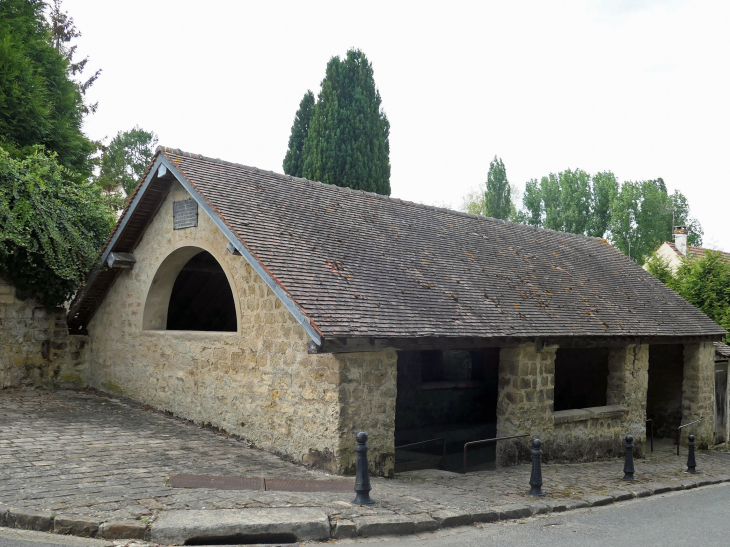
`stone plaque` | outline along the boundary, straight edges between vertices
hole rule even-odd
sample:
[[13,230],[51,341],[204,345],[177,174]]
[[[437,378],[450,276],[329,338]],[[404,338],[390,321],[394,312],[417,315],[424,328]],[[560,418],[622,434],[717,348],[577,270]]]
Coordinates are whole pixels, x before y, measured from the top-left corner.
[[198,205],[194,198],[182,201],[177,201],[173,202],[173,226],[174,230],[182,229],[192,227],[197,227],[198,223]]

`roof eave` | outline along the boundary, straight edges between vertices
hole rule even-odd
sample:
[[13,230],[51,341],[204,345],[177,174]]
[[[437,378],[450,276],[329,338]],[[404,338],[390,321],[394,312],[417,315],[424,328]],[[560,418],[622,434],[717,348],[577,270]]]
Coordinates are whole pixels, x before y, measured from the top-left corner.
[[78,292],[71,305],[67,317],[70,319],[74,318],[84,298],[93,284],[107,259],[114,246],[123,232],[129,220],[132,216],[150,184],[157,174],[159,167],[166,158],[160,154],[157,159],[148,171],[147,175],[141,185],[136,191],[132,203],[128,206],[124,215],[105,246],[98,261],[87,278],[86,282],[80,291]]
[[[314,343],[318,346],[322,344],[322,338],[320,333],[291,297],[276,281],[223,220],[220,216],[187,179],[184,174],[161,152],[149,170],[146,177],[136,192],[131,204],[127,208],[124,215],[101,254],[97,263],[87,278],[86,282],[74,300],[69,310],[68,315],[69,321],[75,317],[85,297],[95,281],[118,240],[143,197],[147,189],[157,175],[162,166],[180,183],[223,233],[228,240],[258,274],[307,333]],[[89,322],[94,314],[88,318]]]

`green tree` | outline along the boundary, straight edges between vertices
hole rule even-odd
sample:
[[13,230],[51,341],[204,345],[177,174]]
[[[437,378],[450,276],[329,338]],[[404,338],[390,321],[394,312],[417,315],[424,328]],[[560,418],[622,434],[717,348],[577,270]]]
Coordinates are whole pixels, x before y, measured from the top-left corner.
[[688,226],[690,245],[701,245],[703,232],[700,223],[689,215],[689,207],[686,197],[678,191],[668,196],[665,183],[661,178],[649,181],[627,182],[621,185],[611,171],[600,172],[592,176],[580,169],[565,171],[528,181],[523,195],[522,210],[514,217],[520,222],[550,229],[608,239],[623,252],[639,263],[643,263],[662,242],[670,240],[674,224]]
[[[708,250],[701,258],[684,259],[678,269],[673,273],[665,260],[655,254],[647,261],[647,270],[724,328],[730,332],[730,261],[720,252]],[[730,342],[730,335],[725,338],[725,342]]]
[[[704,256],[698,259],[684,260],[677,270],[673,284],[676,291],[688,301],[724,328],[730,332],[730,263],[722,253],[714,251],[707,251]],[[726,340],[730,339],[729,335]]]
[[641,193],[640,184],[630,182],[626,182],[611,202],[611,218],[610,227],[612,243],[625,254],[630,257],[636,256],[636,250],[639,245],[640,234],[637,228],[637,219],[641,201]]
[[534,226],[543,226],[543,216],[544,210],[540,182],[536,179],[532,179],[526,183],[523,198],[523,205],[524,209],[521,213],[519,221]]
[[583,234],[587,232],[590,223],[592,195],[591,188],[591,176],[580,168],[573,171],[569,169],[559,173],[559,179],[562,225],[560,229],[565,232]]
[[611,203],[611,218],[610,229],[612,242],[623,252],[640,264],[644,263],[655,250],[665,241],[671,241],[673,224],[686,224],[691,231],[690,237],[694,244],[701,244],[702,229],[698,221],[689,217],[689,209],[686,198],[678,191],[671,195],[667,195],[666,187],[662,179],[645,181],[625,182]]
[[84,181],[79,181],[75,174],[59,164],[55,153],[47,154],[39,146],[32,154],[21,160],[16,159],[0,148],[0,273],[14,285],[21,298],[32,297],[49,307],[60,305],[70,298],[98,257],[98,252],[114,226],[114,217],[106,208],[99,188]]
[[540,181],[540,195],[542,202],[542,209],[544,213],[543,227],[555,230],[559,230],[563,227],[562,216],[562,208],[559,178],[556,174],[552,174],[542,177]]
[[[551,174],[541,179],[539,186],[539,192],[536,192],[537,188],[531,188],[529,198],[526,190],[525,199],[530,201],[523,201],[531,216],[535,220],[537,211],[544,212],[543,226],[550,229],[574,233],[585,233],[589,224],[591,204],[591,192],[590,175],[578,168],[576,171],[568,170],[555,174]],[[541,207],[538,208],[537,197],[537,193],[541,201]]]
[[[704,232],[698,220],[690,216],[690,210],[687,198],[676,189],[673,194],[669,195],[669,212],[673,213],[673,219],[672,226],[683,225],[687,227],[688,231],[688,244],[692,246],[701,246]],[[671,241],[671,236],[667,240]]]
[[72,59],[74,48],[68,46],[69,41],[78,36],[72,20],[60,12],[60,3],[56,2],[51,12],[57,18],[50,25],[44,17],[45,3],[41,0],[1,0],[0,5],[0,145],[14,157],[19,158],[33,153],[34,146],[39,144],[56,153],[59,162],[84,177],[89,177],[92,168],[91,155],[96,147],[81,131],[84,113],[88,111],[83,101],[83,94],[99,73],[83,84],[75,81],[72,77],[83,69],[85,62],[73,64]]
[[476,215],[484,216],[485,212],[485,194],[481,188],[475,188],[466,193],[462,198],[462,202],[459,208],[460,211],[471,214]]
[[588,229],[587,234],[594,237],[605,237],[609,229],[611,220],[611,201],[615,199],[619,189],[619,184],[616,178],[612,172],[608,171],[598,173],[592,177],[592,193],[591,216]]
[[147,131],[136,125],[133,129],[125,132],[120,131],[112,140],[109,145],[103,149],[100,171],[96,181],[98,186],[108,195],[112,195],[122,189],[127,196],[131,194],[142,176],[153,156],[158,139],[154,132]]
[[303,170],[302,176],[325,183],[390,195],[389,122],[381,107],[381,97],[375,85],[372,66],[360,50],[349,50],[344,61],[335,56],[329,61],[302,149]]
[[674,275],[668,261],[657,254],[654,253],[645,264],[647,271],[653,275],[663,283],[675,289],[674,282]]
[[308,90],[301,101],[293,123],[287,151],[283,163],[283,167],[285,174],[297,177],[303,177],[304,159],[302,155],[305,140],[308,134],[315,104],[315,97],[311,90]]
[[490,165],[487,178],[485,195],[484,199],[485,211],[485,216],[502,219],[509,219],[513,214],[513,207],[511,199],[511,189],[506,175],[506,171],[502,159],[495,156]]

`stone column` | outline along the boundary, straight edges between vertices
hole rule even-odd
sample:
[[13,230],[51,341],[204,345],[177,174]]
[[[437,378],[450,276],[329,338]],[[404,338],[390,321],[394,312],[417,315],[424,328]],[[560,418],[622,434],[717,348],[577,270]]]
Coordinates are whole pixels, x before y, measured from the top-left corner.
[[621,454],[622,440],[629,434],[634,437],[635,452],[639,456],[645,453],[646,433],[646,411],[648,384],[649,345],[630,345],[610,349],[608,361],[609,371],[607,393],[607,405],[623,405],[626,409],[626,413],[622,421],[622,429],[616,442],[618,453]]
[[[501,348],[499,368],[499,390],[497,406],[497,437],[516,435],[526,433],[538,437],[545,442],[552,438],[554,428],[552,415],[554,398],[555,347],[545,347],[538,354],[533,343],[528,343],[517,346]],[[521,461],[530,461],[529,438],[516,441],[504,441],[497,443],[497,466],[514,465]]]
[[697,447],[703,449],[713,445],[714,421],[714,347],[711,341],[684,345],[684,362],[682,392],[682,424],[704,417],[704,421],[682,430],[682,442],[686,445],[688,434],[695,434]]
[[335,356],[339,364],[339,412],[337,464],[337,473],[354,474],[356,461],[355,447],[357,431],[365,431],[368,435],[368,445],[370,449],[368,456],[370,472],[375,475],[393,476],[395,457],[394,449],[395,417],[397,386],[397,354],[395,349],[381,352],[345,354],[339,354]]

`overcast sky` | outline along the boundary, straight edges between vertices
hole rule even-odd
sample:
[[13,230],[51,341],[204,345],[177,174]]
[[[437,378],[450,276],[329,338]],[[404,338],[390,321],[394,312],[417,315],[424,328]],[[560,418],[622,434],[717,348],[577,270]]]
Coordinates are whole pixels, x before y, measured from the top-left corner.
[[527,180],[569,168],[614,172],[621,181],[663,178],[670,191],[678,189],[688,197],[692,212],[705,228],[705,245],[730,251],[730,3],[726,0],[620,0],[436,2],[330,2],[107,0],[65,0],[63,4],[82,33],[78,52],[90,57],[89,67],[104,70],[89,95],[100,106],[87,120],[84,130],[95,140],[138,125],[159,135],[160,144],[282,173],[282,163],[295,111],[307,88],[317,93],[329,58],[357,46],[370,58],[391,127],[392,196],[414,201],[458,207],[464,194],[485,181],[490,160],[496,155],[504,160],[509,180],[522,188]]

